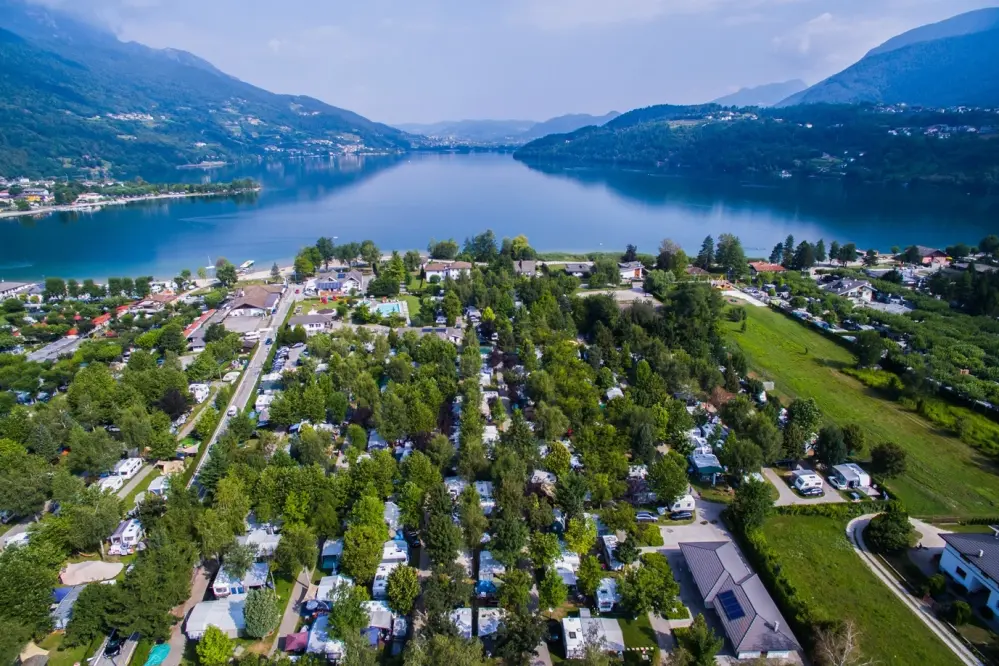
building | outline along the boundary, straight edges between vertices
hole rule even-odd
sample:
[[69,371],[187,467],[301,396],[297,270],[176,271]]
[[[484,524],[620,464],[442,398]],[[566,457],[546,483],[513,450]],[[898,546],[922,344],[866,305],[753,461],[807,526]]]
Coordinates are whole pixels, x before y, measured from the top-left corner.
[[787,659],[802,649],[757,574],[753,573],[745,564],[732,541],[679,543],[681,551],[706,607],[716,611],[738,659],[768,658]]
[[165,497],[169,487],[169,482],[170,476],[157,476],[149,485],[146,490],[147,494],[163,497]]
[[703,480],[710,480],[713,482],[716,475],[725,471],[716,455],[712,453],[702,453],[695,453],[690,456],[691,466],[693,473]]
[[251,285],[239,290],[236,294],[228,313],[230,317],[249,316],[255,316],[260,317],[272,314],[275,310],[285,287],[280,286],[264,285]]
[[204,634],[209,626],[215,626],[231,638],[237,638],[245,627],[244,611],[246,595],[232,595],[224,599],[199,602],[191,611],[185,624],[185,633],[189,640],[199,640]]
[[574,277],[581,278],[588,277],[592,269],[592,265],[588,263],[566,263],[564,266],[566,273]]
[[339,575],[323,576],[317,586],[316,599],[320,601],[326,601],[335,599],[337,595],[336,592],[340,587],[348,588],[353,586],[353,580],[348,577]]
[[343,642],[329,635],[329,616],[325,614],[320,614],[313,623],[308,634],[307,653],[320,655],[330,660],[336,661],[343,657],[345,647]]
[[920,258],[921,264],[925,266],[938,267],[949,265],[949,259],[946,253],[939,249],[918,245],[915,246]]
[[409,560],[409,545],[403,540],[391,540],[384,542],[381,563],[385,564],[389,563],[408,564]]
[[403,564],[397,561],[387,562],[383,561],[376,569],[375,575],[372,584],[372,598],[376,600],[383,600],[387,598],[388,579],[394,570]]
[[517,275],[528,277],[534,277],[537,273],[537,261],[529,260],[520,260],[515,262],[514,263],[514,268]]
[[309,314],[291,317],[288,322],[288,327],[292,329],[301,326],[305,331],[307,335],[313,335],[328,330],[333,320],[332,316],[316,314]]
[[112,316],[110,313],[104,313],[92,319],[91,322],[93,325],[95,330],[99,331],[107,327],[110,323]]
[[623,655],[625,648],[623,633],[617,619],[599,618],[591,617],[588,609],[581,609],[578,617],[567,617],[562,620],[564,642],[566,657],[570,659],[579,659],[583,657],[587,646],[595,644],[600,645],[603,651],[617,655]]
[[326,539],[323,544],[321,555],[321,569],[335,573],[339,570],[339,561],[342,556],[344,544],[343,539]]
[[945,533],[941,535],[946,544],[940,559],[939,568],[971,594],[987,592],[988,596],[986,604],[994,613],[999,613],[999,534]]
[[846,463],[833,466],[833,470],[829,478],[832,485],[842,488],[857,489],[863,489],[871,487],[871,480],[869,474],[855,463]]
[[641,280],[644,276],[644,267],[642,263],[637,261],[618,263],[621,281],[626,281]]
[[495,502],[493,494],[493,483],[489,481],[475,481],[474,486],[476,491],[479,496],[480,502],[480,506],[486,516],[490,515],[493,511],[495,507]]
[[116,475],[112,475],[101,479],[98,483],[98,487],[104,492],[115,493],[123,487],[124,483],[124,479]]
[[4,300],[15,297],[20,293],[29,290],[33,285],[32,283],[0,281],[0,299]]
[[751,262],[749,263],[751,274],[754,276],[761,274],[770,274],[786,272],[786,269],[782,266],[778,264],[774,264],[760,261],[761,262]]
[[566,586],[572,588],[577,584],[577,573],[581,562],[579,555],[574,552],[568,550],[564,543],[560,542],[561,552],[558,560],[554,562],[553,566],[555,570],[560,576]]
[[599,612],[604,613],[612,611],[614,607],[621,600],[617,590],[617,583],[615,578],[602,578],[596,592],[597,607]]
[[472,621],[473,613],[471,608],[465,607],[453,610],[450,614],[450,619],[457,629],[460,636],[466,639],[471,639],[473,634],[472,631]]
[[821,289],[829,293],[842,297],[866,302],[870,302],[873,298],[875,290],[871,284],[866,280],[862,280],[843,278],[820,286]]
[[434,277],[444,280],[449,277],[456,280],[463,272],[467,274],[473,266],[468,262],[456,261],[451,263],[434,262],[430,262],[424,265],[424,273],[427,281]]
[[478,580],[475,587],[477,596],[482,597],[492,596],[497,591],[498,587],[501,583],[499,576],[502,576],[506,570],[504,565],[494,558],[491,552],[487,550],[480,551]]
[[234,595],[247,594],[249,590],[262,588],[267,585],[269,577],[269,569],[266,563],[257,562],[252,565],[240,579],[233,578],[228,572],[224,565],[218,570],[212,585],[213,594],[219,599]]
[[492,608],[480,607],[478,610],[478,617],[477,630],[476,634],[480,639],[495,635],[499,630],[505,612],[499,608]]
[[137,519],[129,519],[121,522],[111,536],[109,540],[112,545],[112,555],[115,550],[126,553],[133,551],[142,540],[144,536],[144,532],[141,525]]
[[237,542],[242,545],[251,545],[256,547],[258,558],[268,558],[273,557],[281,537],[276,532],[272,525],[252,527],[246,534],[237,537]]

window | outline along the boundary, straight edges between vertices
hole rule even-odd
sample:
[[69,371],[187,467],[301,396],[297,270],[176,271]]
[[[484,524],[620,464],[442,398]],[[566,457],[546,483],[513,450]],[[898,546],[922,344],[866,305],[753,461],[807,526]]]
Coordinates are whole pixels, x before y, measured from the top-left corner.
[[955,573],[958,577],[963,579],[967,576],[967,572],[959,566],[955,568]]

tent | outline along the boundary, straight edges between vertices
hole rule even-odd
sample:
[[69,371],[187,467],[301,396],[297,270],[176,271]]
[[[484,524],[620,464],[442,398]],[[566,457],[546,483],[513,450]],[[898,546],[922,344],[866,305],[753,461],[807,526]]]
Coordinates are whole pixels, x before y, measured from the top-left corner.
[[298,633],[289,634],[285,637],[284,650],[286,652],[304,652],[308,645],[309,634],[308,631],[303,631]]
[[60,577],[64,585],[72,586],[113,579],[117,577],[124,568],[124,564],[96,561],[86,561],[67,565],[63,570]]

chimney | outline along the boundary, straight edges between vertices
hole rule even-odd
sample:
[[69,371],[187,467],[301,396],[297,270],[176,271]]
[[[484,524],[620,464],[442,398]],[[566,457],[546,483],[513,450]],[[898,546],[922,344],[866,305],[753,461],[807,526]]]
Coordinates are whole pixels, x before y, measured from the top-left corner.
[[978,557],[981,558],[985,557],[984,556],[984,551],[985,550],[979,549],[978,553]]
[[780,626],[780,625],[779,621],[778,621],[774,623],[774,632],[776,632],[779,630]]

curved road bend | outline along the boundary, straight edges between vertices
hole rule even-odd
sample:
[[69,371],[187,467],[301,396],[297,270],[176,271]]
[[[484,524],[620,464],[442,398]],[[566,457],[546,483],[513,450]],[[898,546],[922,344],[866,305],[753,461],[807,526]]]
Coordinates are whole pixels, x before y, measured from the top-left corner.
[[952,651],[960,662],[969,666],[982,666],[982,664],[966,646],[939,620],[935,617],[930,609],[918,599],[910,594],[905,588],[881,563],[868,549],[863,539],[863,530],[876,514],[868,514],[850,521],[846,528],[847,535],[855,551],[868,567],[927,627],[933,633]]

